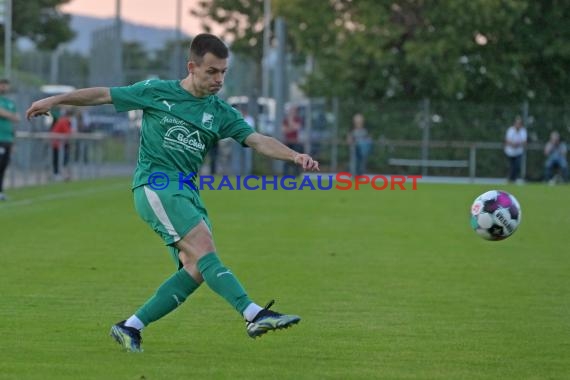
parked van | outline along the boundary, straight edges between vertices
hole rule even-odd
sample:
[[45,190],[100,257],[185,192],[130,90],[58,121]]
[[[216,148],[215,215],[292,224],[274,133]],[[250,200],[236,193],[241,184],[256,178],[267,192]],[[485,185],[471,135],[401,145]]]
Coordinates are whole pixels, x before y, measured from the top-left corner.
[[[259,97],[257,100],[258,109],[257,107],[257,121],[256,130],[261,133],[269,135],[274,135],[275,131],[276,105],[275,100],[272,98]],[[249,96],[232,96],[227,99],[227,102],[233,107],[240,110],[249,109]],[[254,117],[253,113],[251,116]]]

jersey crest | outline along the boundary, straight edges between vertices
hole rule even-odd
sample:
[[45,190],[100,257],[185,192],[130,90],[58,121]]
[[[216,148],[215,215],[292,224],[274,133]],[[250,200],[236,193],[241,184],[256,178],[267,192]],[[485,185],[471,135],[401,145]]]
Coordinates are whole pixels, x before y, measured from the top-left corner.
[[201,123],[203,128],[210,130],[211,130],[213,125],[214,117],[212,114],[205,112],[204,112],[202,116],[202,121]]

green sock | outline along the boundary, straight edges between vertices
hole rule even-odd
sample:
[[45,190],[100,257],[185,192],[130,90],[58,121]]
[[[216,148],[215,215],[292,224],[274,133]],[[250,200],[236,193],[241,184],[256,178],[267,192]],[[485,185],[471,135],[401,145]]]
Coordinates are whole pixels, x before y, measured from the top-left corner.
[[136,311],[135,315],[143,322],[145,326],[161,318],[175,309],[185,301],[189,295],[197,289],[199,285],[190,275],[186,270],[180,269],[169,278],[159,287],[154,295],[142,306]]
[[247,307],[252,302],[246,293],[244,289],[238,280],[221,262],[215,252],[211,252],[204,256],[198,260],[197,266],[205,281],[210,288],[225,299],[241,314]]

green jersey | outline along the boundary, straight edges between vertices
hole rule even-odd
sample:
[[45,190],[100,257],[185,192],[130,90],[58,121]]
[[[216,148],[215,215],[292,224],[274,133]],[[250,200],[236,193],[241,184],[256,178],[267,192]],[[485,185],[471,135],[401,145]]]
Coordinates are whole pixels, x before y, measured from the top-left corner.
[[181,176],[185,177],[194,173],[198,173],[208,151],[219,139],[232,138],[243,145],[246,138],[254,132],[238,111],[214,95],[200,98],[194,96],[183,88],[178,80],[145,80],[129,86],[111,88],[112,102],[118,112],[139,109],[143,110],[140,144],[138,161],[133,180],[133,188],[147,184],[151,174],[158,172],[166,174],[171,181],[178,181]]
[[[12,121],[2,117],[0,117],[0,142],[5,142],[12,143],[14,140],[14,133]],[[0,96],[0,108],[1,108],[12,113],[16,113],[16,107],[14,102],[6,97]]]

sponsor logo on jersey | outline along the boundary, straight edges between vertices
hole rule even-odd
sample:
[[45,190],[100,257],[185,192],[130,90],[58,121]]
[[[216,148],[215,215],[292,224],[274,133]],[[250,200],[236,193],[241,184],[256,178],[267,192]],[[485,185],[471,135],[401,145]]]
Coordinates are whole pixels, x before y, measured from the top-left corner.
[[160,124],[164,126],[189,126],[189,123],[181,119],[176,118],[176,117],[169,116],[165,116],[161,119]]
[[203,152],[206,146],[203,142],[199,132],[197,131],[190,132],[188,129],[181,125],[169,128],[164,137],[164,147],[182,151]]

